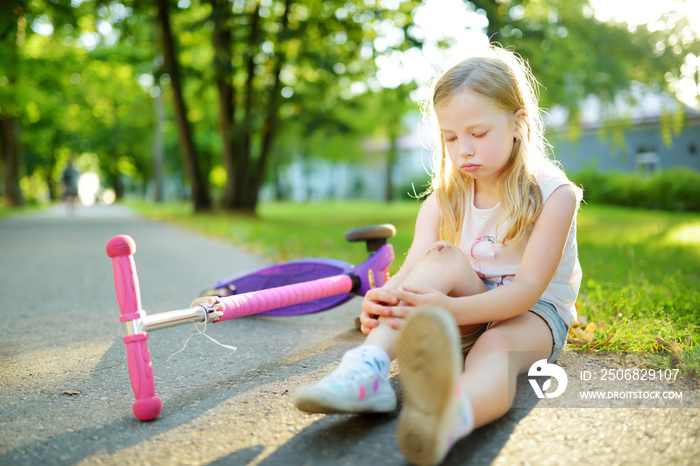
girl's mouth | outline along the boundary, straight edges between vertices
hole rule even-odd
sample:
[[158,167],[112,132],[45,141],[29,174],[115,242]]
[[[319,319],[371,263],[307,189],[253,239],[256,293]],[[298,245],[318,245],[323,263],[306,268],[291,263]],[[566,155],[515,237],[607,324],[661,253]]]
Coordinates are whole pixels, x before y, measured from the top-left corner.
[[466,172],[473,172],[478,170],[481,166],[482,165],[474,164],[463,164],[462,166],[461,164],[461,169]]

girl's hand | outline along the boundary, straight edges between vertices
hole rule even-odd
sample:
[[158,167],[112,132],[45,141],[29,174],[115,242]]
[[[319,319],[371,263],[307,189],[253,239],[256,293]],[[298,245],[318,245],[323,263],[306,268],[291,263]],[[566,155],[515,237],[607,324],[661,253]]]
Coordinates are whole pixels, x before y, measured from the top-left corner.
[[413,308],[420,306],[433,306],[442,308],[449,311],[449,302],[450,298],[442,292],[432,288],[413,286],[405,286],[400,289],[394,291],[396,296],[404,305],[392,307],[392,316],[406,318]]
[[391,306],[398,305],[399,300],[395,295],[395,290],[387,290],[380,288],[376,288],[368,291],[365,296],[362,303],[361,308],[360,320],[362,333],[366,335],[370,333],[371,330],[379,325],[379,317],[383,317],[392,315],[392,311]]

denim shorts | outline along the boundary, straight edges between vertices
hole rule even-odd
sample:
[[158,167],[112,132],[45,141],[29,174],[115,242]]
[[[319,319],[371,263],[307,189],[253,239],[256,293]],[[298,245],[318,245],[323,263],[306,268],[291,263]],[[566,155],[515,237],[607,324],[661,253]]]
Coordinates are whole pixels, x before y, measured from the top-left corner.
[[[550,303],[539,299],[529,312],[532,312],[542,318],[548,326],[551,332],[553,340],[553,346],[551,354],[547,361],[553,364],[562,353],[567,339],[568,329],[566,324],[554,306]],[[465,357],[480,335],[486,331],[492,323],[485,323],[478,329],[470,334],[461,336],[462,351]],[[487,289],[491,290],[497,287],[497,285],[491,284],[486,284]]]
[[553,364],[562,353],[566,343],[568,331],[567,326],[555,307],[550,303],[539,299],[530,311],[542,318],[548,326],[551,332],[553,339],[553,345],[552,352],[547,361]]
[[478,329],[471,333],[465,335],[461,335],[461,347],[464,358],[465,357],[477,341],[478,337],[486,331],[492,323],[483,323]]

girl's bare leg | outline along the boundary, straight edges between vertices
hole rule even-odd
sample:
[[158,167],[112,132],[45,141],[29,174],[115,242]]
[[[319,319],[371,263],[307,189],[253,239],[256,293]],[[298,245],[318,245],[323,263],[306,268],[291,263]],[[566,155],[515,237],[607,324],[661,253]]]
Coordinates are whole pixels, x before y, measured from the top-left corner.
[[458,348],[459,337],[450,314],[437,308],[419,308],[415,313],[411,313],[403,327],[398,344],[400,375],[403,387],[403,406],[397,431],[397,439],[400,449],[411,462],[418,464],[439,464],[457,440],[467,435],[473,430],[505,415],[514,400],[516,378],[519,373],[526,370],[537,360],[549,357],[552,346],[552,338],[547,325],[539,316],[529,312],[495,325],[480,336],[467,357],[465,371],[461,371],[461,355]]
[[[487,291],[484,284],[474,271],[465,254],[457,247],[451,243],[442,241],[434,244],[406,278],[401,286],[416,286],[433,288],[451,296],[468,296]],[[384,349],[391,359],[395,359],[395,348],[398,335],[398,331],[392,328],[391,324],[396,318],[383,317],[379,319],[380,325],[372,330],[363,344],[379,346]],[[460,328],[461,333],[468,334],[479,328],[480,324]]]
[[537,360],[549,358],[553,344],[551,331],[543,319],[531,312],[527,312],[514,318],[495,324],[480,336],[466,358],[464,373],[460,376],[459,381],[473,408],[475,428],[480,427],[496,420],[506,414],[513,402],[515,395],[516,379],[519,374],[525,372]]

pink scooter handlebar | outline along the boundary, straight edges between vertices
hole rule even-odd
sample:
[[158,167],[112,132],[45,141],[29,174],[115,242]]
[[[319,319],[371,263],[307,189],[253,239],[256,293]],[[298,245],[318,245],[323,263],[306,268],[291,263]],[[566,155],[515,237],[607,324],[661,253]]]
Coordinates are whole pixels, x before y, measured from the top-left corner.
[[363,297],[371,288],[383,286],[386,282],[386,277],[388,268],[394,259],[394,252],[391,244],[383,244],[366,261],[343,274],[318,279],[274,288],[266,289],[220,298],[220,309],[223,313],[221,321],[281,308],[317,299],[351,292]]
[[162,402],[155,394],[155,388],[152,364],[147,343],[148,333],[139,331],[135,323],[146,315],[141,308],[140,289],[133,256],[136,250],[136,244],[130,236],[123,235],[112,238],[107,244],[106,251],[108,256],[112,258],[114,279],[117,298],[121,314],[119,321],[127,325],[127,335],[122,338],[126,346],[128,370],[135,399],[132,409],[135,416],[142,421],[154,420],[160,413],[162,408]]
[[224,313],[220,320],[226,320],[263,312],[338,294],[349,293],[354,287],[353,279],[348,275],[337,275],[330,277],[269,289],[265,289],[224,298],[220,298],[221,311]]

